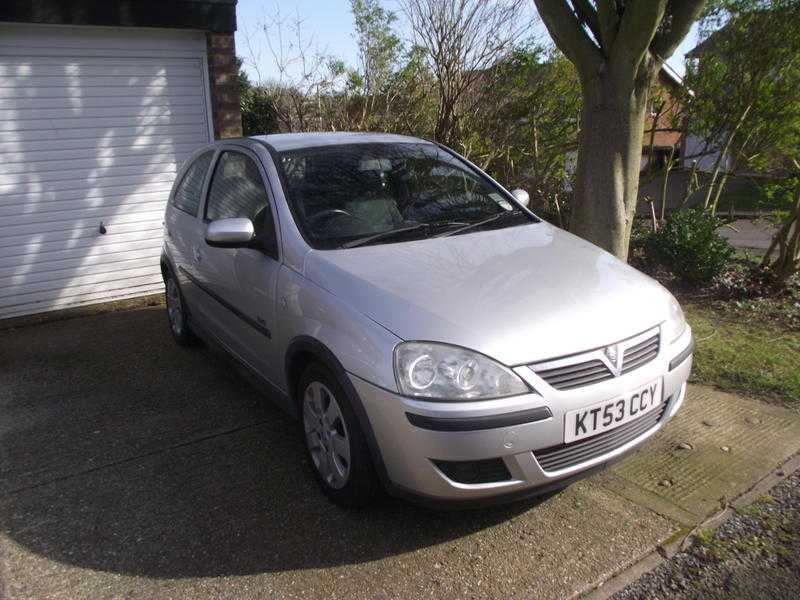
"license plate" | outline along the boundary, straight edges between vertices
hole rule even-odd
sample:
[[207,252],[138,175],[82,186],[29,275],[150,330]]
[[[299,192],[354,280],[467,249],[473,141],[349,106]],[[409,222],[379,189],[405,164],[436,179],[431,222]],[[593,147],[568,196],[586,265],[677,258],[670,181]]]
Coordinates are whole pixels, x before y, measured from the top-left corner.
[[567,412],[565,420],[565,444],[592,436],[615,428],[633,420],[653,410],[659,406],[662,399],[661,380],[659,379],[623,396],[591,405]]

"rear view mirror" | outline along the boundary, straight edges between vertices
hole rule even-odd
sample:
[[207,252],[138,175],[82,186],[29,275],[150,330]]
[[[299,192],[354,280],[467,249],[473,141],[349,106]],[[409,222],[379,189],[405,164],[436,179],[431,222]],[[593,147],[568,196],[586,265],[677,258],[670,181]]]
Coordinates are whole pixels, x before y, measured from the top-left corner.
[[523,206],[527,208],[530,202],[530,198],[528,192],[522,189],[517,188],[511,191],[511,193],[519,203]]
[[253,240],[255,236],[254,226],[251,220],[246,218],[230,218],[212,221],[208,224],[205,238],[208,245],[215,247],[231,248],[248,246]]

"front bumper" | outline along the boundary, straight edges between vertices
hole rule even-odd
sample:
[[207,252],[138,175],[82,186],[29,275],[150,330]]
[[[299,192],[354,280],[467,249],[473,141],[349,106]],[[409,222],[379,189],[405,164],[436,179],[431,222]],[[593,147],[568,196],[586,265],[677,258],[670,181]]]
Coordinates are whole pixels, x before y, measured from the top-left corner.
[[[537,393],[494,400],[446,403],[415,400],[375,386],[350,374],[350,379],[361,400],[379,448],[391,489],[400,494],[436,504],[444,502],[484,504],[491,500],[513,499],[558,488],[636,450],[674,415],[683,401],[692,362],[690,353],[670,370],[670,365],[691,343],[691,331],[689,327],[677,341],[661,348],[657,357],[646,365],[613,379],[570,390],[557,390],[542,382],[536,385]],[[662,378],[662,402],[666,403],[662,416],[653,426],[618,445],[554,472],[544,470],[535,457],[536,451],[561,445],[564,441],[564,418],[568,411],[621,396],[656,379]],[[439,466],[444,462],[485,461],[499,458],[511,476],[507,479],[477,483],[462,483],[447,476]],[[452,424],[443,430],[436,423]]]

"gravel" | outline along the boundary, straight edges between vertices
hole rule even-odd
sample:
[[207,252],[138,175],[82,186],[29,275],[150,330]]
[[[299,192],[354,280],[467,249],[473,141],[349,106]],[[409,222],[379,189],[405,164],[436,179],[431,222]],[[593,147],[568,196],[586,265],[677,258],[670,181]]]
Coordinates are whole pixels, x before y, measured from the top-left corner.
[[685,551],[680,552],[654,570],[613,596],[613,600],[656,599],[789,599],[800,598],[800,469],[749,507],[740,510],[712,534],[700,532],[692,546]]

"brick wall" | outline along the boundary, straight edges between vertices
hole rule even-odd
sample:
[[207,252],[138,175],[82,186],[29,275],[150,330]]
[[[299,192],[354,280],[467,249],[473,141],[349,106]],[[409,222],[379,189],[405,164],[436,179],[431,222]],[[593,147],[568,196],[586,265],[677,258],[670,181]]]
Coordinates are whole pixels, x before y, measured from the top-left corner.
[[234,33],[207,33],[207,51],[209,71],[209,79],[215,139],[223,138],[242,137],[242,131],[239,91],[238,92],[236,59]]

